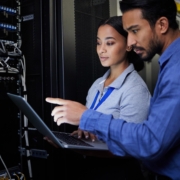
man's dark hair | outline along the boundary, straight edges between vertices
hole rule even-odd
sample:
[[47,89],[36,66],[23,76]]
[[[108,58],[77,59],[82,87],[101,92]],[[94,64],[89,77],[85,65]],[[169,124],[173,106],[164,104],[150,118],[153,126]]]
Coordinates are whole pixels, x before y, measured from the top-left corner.
[[161,17],[165,17],[168,19],[169,23],[169,27],[173,29],[177,29],[178,27],[178,25],[176,21],[177,9],[176,5],[174,0],[123,0],[119,1],[121,12],[123,13],[133,9],[140,9],[142,12],[142,18],[146,19],[149,23],[151,27],[155,27],[154,26],[157,20]]
[[[107,19],[105,19],[101,21],[100,22],[98,26],[98,28],[103,25],[109,25],[115,29],[116,31],[127,39],[128,33],[123,29],[122,20],[122,16],[114,16],[112,17],[111,17]],[[135,71],[139,71],[143,69],[144,67],[144,63],[136,53],[132,50],[129,53],[128,51],[127,57],[129,62],[132,63],[133,63],[134,67],[137,70]]]

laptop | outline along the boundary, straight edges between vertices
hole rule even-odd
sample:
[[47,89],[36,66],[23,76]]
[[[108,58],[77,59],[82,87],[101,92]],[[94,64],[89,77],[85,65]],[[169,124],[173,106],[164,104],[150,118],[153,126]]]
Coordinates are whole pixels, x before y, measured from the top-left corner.
[[31,123],[40,133],[46,137],[47,137],[57,145],[62,148],[76,149],[89,150],[108,150],[108,149],[107,145],[103,142],[99,140],[97,140],[93,142],[89,139],[81,138],[83,139],[77,139],[79,138],[75,136],[71,136],[70,133],[61,132],[55,131],[51,131],[49,128],[40,117],[34,110],[26,100],[21,96],[9,93],[6,94],[9,96],[9,97],[16,105],[28,119]]

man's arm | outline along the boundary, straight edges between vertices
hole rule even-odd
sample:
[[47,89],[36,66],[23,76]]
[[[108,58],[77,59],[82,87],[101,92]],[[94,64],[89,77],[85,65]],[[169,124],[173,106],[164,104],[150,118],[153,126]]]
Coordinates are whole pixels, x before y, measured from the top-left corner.
[[[177,69],[172,71],[167,69],[162,72],[166,72],[166,80],[160,84],[157,88],[159,92],[155,92],[149,114],[148,119],[144,122],[140,124],[128,123],[120,119],[115,119],[110,115],[106,115],[93,110],[90,110],[81,104],[73,101],[66,100],[53,98],[47,99],[48,102],[56,104],[61,105],[56,107],[52,112],[55,121],[59,125],[62,123],[67,123],[77,125],[80,123],[79,128],[86,131],[90,132],[94,134],[100,139],[104,141],[108,145],[109,149],[113,154],[121,156],[130,155],[138,158],[139,159],[144,159],[155,160],[161,158],[165,154],[173,147],[179,145],[180,133],[180,128],[179,124],[180,116],[180,91],[179,74],[176,72],[173,78],[170,75]],[[179,67],[174,65],[175,69]]]
[[[108,146],[110,151],[114,154],[121,156],[130,155],[139,159],[153,161],[161,158],[171,149],[179,145],[180,141],[180,128],[179,124],[180,118],[180,89],[180,82],[179,84],[180,75],[176,73],[172,79],[171,75],[173,71],[166,69],[163,71],[167,74],[162,76],[166,76],[165,80],[157,83],[158,85],[155,90],[154,95],[147,120],[140,124],[128,123],[120,119],[113,119],[112,115],[107,115],[91,110],[86,110],[82,115],[79,127],[83,130],[89,131],[94,134],[100,139],[106,142]],[[173,68],[179,68],[175,64]]]

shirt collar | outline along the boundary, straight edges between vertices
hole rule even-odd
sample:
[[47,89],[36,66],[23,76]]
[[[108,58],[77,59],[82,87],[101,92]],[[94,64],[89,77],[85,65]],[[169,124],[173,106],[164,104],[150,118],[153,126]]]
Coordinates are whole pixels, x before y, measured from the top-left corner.
[[[119,89],[123,84],[123,83],[130,72],[131,73],[133,70],[134,72],[134,65],[132,64],[130,64],[123,72],[119,77],[118,75],[118,78],[113,81],[108,87],[113,87],[117,89]],[[110,68],[103,76],[101,81],[98,86],[103,87],[104,85],[105,80],[106,80],[110,73]]]
[[173,41],[163,53],[160,57],[159,59],[159,63],[161,67],[176,51],[177,50],[179,49],[180,38],[177,38],[177,39]]

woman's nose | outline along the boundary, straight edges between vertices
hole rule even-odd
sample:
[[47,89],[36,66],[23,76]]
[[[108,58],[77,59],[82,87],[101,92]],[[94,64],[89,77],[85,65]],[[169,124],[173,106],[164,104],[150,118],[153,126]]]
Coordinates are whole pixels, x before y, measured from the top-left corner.
[[99,48],[99,53],[105,53],[106,51],[105,45],[102,44]]

